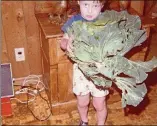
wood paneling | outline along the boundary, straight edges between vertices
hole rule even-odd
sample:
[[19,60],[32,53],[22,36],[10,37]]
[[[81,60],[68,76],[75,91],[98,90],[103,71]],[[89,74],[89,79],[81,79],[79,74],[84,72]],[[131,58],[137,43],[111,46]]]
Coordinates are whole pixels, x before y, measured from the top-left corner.
[[151,0],[153,1],[145,1],[144,12],[145,15],[147,15],[151,16],[152,11],[155,11],[155,6],[157,6],[157,1],[153,0],[155,1]]
[[[35,2],[29,1],[2,1],[1,5],[2,9],[2,28],[3,28],[2,32],[3,40],[2,38],[3,44],[2,46],[3,50],[2,57],[2,62],[10,62],[12,65],[12,69],[14,79],[15,78],[23,77],[27,76],[31,74],[41,74],[41,64],[40,47],[39,34],[39,30],[37,22],[34,13]],[[25,61],[17,62],[16,62],[14,49],[16,48],[24,48],[25,54]]]
[[135,11],[136,11],[141,15],[143,15],[144,11],[144,0],[138,0],[134,1],[132,0],[131,2],[131,6],[130,4],[131,8],[135,9]]
[[41,61],[40,46],[39,33],[39,29],[37,21],[35,17],[34,9],[35,5],[35,1],[23,1],[23,8],[25,20],[26,31],[27,45],[27,52],[29,53],[27,53],[29,64],[30,74],[41,74]]
[[36,4],[35,9],[35,13],[48,13],[53,11],[52,4],[58,2],[56,1],[51,2],[53,1],[37,1]]
[[2,26],[2,47],[1,52],[2,62],[0,63],[8,63],[9,61],[8,57],[6,44],[4,32],[3,28],[3,24]]
[[[19,2],[13,1],[4,1],[2,7],[2,19],[4,28],[4,32],[6,37],[6,46],[7,44],[9,58],[12,65],[13,75],[15,77],[21,77],[26,76],[30,74],[29,69],[29,67],[27,55],[27,43],[25,29],[25,25],[23,12],[22,7],[22,3],[20,0]],[[22,46],[25,50],[25,61],[23,62],[16,62],[14,53],[14,49],[17,48],[21,48]]]

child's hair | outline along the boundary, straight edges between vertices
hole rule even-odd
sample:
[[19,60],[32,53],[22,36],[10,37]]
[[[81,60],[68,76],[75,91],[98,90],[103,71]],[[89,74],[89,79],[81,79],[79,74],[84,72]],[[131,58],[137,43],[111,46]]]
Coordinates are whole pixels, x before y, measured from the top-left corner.
[[100,3],[104,5],[107,1],[108,0],[96,0],[94,1],[99,1]]
[[[103,4],[104,4],[108,1],[106,0],[92,0],[94,1],[98,1]],[[78,0],[80,1],[82,0]]]
[[[95,1],[99,1],[103,6],[102,11],[101,9],[102,12],[108,8],[107,6],[108,0],[92,0]],[[82,0],[77,0],[80,1],[84,1]]]
[[101,12],[105,12],[103,11],[107,9],[107,6],[108,0],[92,0],[94,1],[98,1],[103,5],[103,9],[102,7]]

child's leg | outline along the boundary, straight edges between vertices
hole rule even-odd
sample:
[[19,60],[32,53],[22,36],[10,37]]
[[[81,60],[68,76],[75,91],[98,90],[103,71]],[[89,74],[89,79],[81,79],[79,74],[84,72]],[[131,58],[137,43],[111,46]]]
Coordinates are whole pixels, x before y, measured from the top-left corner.
[[82,121],[84,122],[88,122],[88,116],[87,118],[88,114],[87,116],[88,112],[88,107],[90,99],[89,96],[90,98],[90,94],[86,94],[88,95],[83,95],[81,96],[77,95],[77,105],[80,116]]
[[95,107],[96,111],[97,121],[97,125],[104,125],[105,121],[106,121],[107,113],[106,99],[105,95],[104,97],[93,97],[93,106]]

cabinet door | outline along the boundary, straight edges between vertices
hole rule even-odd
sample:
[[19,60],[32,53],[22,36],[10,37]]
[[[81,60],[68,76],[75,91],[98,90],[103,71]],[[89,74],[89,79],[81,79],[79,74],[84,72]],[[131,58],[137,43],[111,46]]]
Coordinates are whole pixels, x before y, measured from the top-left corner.
[[66,62],[58,64],[58,90],[59,98],[59,102],[65,102],[69,101],[73,99],[75,99],[75,97],[73,93],[72,88],[73,69],[72,70],[73,66],[72,68],[73,64],[69,61]]
[[57,65],[55,66],[50,66],[50,64],[46,57],[46,56],[42,48],[41,47],[42,55],[42,62],[43,76],[43,80],[46,87],[46,90],[49,98],[52,104],[57,103],[58,101],[58,93],[57,88],[58,90],[57,86],[57,82],[58,84],[57,79],[57,73],[58,75],[57,69]]

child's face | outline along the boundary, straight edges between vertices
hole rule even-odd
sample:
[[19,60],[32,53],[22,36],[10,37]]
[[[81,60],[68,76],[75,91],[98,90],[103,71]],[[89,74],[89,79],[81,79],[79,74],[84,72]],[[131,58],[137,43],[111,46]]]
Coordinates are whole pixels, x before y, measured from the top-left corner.
[[93,1],[95,0],[91,1],[87,1],[81,0],[79,2],[81,14],[83,18],[89,21],[91,21],[97,18],[97,17],[100,13],[101,12],[102,4],[98,1]]

